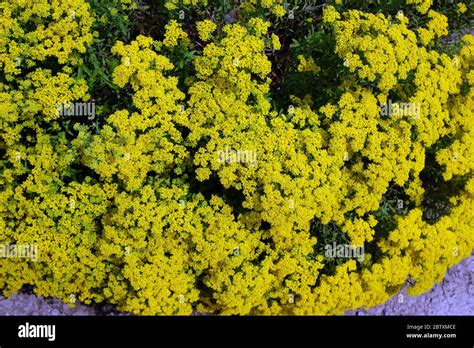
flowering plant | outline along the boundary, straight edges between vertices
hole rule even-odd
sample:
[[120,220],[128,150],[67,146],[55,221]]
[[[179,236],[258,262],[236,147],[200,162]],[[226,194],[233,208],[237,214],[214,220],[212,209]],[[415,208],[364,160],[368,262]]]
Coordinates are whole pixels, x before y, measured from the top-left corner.
[[[231,314],[341,314],[346,310],[377,305],[387,300],[410,282],[409,293],[420,294],[440,280],[450,266],[469,256],[474,247],[474,123],[474,36],[468,34],[451,41],[473,10],[472,5],[464,2],[450,8],[425,0],[407,0],[396,9],[379,7],[358,8],[349,1],[333,1],[325,7],[296,0],[248,0],[238,4],[208,0],[175,1],[146,5],[128,0],[90,1],[7,0],[0,4],[0,243],[38,246],[38,259],[0,258],[0,289],[8,296],[29,283],[38,295],[59,297],[72,305],[76,298],[86,303],[105,301],[136,314],[188,314],[197,311]],[[73,103],[93,103],[94,117],[68,117],[55,106]]]

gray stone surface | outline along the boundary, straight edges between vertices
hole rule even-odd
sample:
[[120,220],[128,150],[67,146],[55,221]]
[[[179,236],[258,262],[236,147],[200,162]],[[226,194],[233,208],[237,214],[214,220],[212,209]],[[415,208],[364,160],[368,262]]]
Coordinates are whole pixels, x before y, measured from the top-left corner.
[[109,305],[85,305],[78,302],[75,307],[71,307],[59,300],[54,298],[46,298],[38,297],[32,294],[18,293],[19,294],[14,294],[8,299],[0,295],[0,315],[15,315],[19,316],[24,315],[30,315],[73,316],[109,315],[116,315],[121,313],[114,311],[113,307]]
[[404,291],[390,299],[385,304],[365,310],[356,310],[347,312],[346,315],[474,315],[474,254],[465,260],[449,269],[441,283],[437,284],[429,291],[417,297],[412,297]]

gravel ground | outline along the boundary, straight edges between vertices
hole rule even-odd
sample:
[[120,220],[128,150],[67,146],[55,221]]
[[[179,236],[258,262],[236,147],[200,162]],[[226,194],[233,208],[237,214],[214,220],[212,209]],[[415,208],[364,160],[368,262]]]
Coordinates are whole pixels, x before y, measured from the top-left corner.
[[390,299],[385,304],[365,310],[356,310],[347,312],[346,315],[434,315],[474,315],[474,252],[471,257],[452,267],[447,273],[441,283],[437,284],[429,291],[417,297],[412,297],[404,291]]
[[[447,273],[443,281],[426,293],[416,297],[412,297],[404,292],[394,297],[382,305],[365,310],[356,310],[347,312],[346,315],[474,315],[474,252],[471,257],[452,267]],[[75,315],[79,316],[102,315],[128,315],[115,311],[112,305],[86,305],[78,303],[74,309],[54,298],[42,298],[26,293],[13,294],[9,300],[0,295],[0,315]]]
[[85,305],[78,302],[75,307],[71,307],[55,298],[46,298],[38,297],[32,294],[19,293],[11,296],[10,299],[0,296],[0,315],[16,315],[20,316],[25,315],[49,315],[56,316],[60,315],[75,316],[109,315],[120,315],[120,312],[114,311],[113,306],[107,305]]

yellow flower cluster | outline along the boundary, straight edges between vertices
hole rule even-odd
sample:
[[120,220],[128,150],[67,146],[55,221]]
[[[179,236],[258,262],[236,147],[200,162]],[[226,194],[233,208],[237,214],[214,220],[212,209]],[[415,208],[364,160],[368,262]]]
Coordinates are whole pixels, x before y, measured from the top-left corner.
[[407,0],[407,4],[411,4],[415,5],[417,10],[421,13],[424,14],[428,12],[433,3],[433,0]]
[[180,134],[172,122],[181,111],[179,104],[180,100],[184,99],[184,94],[177,89],[178,80],[174,77],[166,77],[164,73],[174,67],[166,57],[157,54],[151,48],[154,42],[151,38],[140,36],[128,46],[119,41],[113,48],[112,52],[120,55],[122,60],[113,73],[113,82],[122,87],[129,83],[135,93],[132,99],[133,105],[138,111],[120,110],[109,116],[107,125],[103,127],[99,135],[91,135],[83,127],[74,143],[79,148],[84,147],[82,162],[94,170],[107,181],[112,180],[116,176],[123,182],[128,190],[137,190],[143,185],[143,181],[150,171],[160,174],[169,171],[173,164],[186,156],[186,149],[181,145],[182,139]]
[[374,14],[366,13],[356,10],[346,12],[343,19],[336,19],[341,17],[333,7],[328,7],[325,11],[324,17],[327,23],[334,27],[337,42],[336,53],[344,60],[344,64],[351,72],[355,72],[359,78],[374,82],[381,91],[385,92],[391,89],[396,85],[398,80],[403,80],[408,77],[408,73],[414,69],[419,62],[419,56],[412,53],[418,50],[416,34],[407,28],[408,18],[404,16],[398,16],[393,23],[382,14]]
[[200,38],[205,41],[208,41],[214,31],[216,30],[217,26],[215,23],[209,20],[205,20],[197,23],[196,25]]
[[275,16],[279,17],[283,17],[286,13],[286,12],[283,6],[283,0],[244,0],[241,5],[244,10],[251,13],[254,12],[257,7],[261,7],[261,8],[270,10]]
[[450,121],[448,134],[455,138],[451,145],[437,152],[436,158],[439,163],[445,166],[445,171],[443,174],[445,180],[449,180],[456,175],[465,175],[471,173],[474,168],[474,163],[472,160],[474,157],[474,128],[472,122],[472,118],[474,107],[474,36],[470,35],[463,36],[464,47],[461,49],[459,58],[455,56],[453,64],[460,67],[461,71],[466,78],[465,82],[468,87],[468,92],[464,95],[457,95],[453,100],[450,111]]
[[300,72],[310,72],[317,73],[320,71],[320,67],[317,66],[314,60],[314,58],[310,57],[308,59],[302,55],[298,55],[299,64],[297,70]]
[[467,8],[466,4],[462,3],[458,3],[460,4],[457,4],[457,10],[460,14],[464,14],[467,10]]
[[[81,62],[80,54],[86,52],[86,47],[92,43],[92,35],[89,31],[93,21],[93,17],[89,11],[89,6],[85,0],[74,0],[70,1],[60,0],[51,3],[46,0],[34,1],[1,1],[0,8],[1,17],[0,22],[0,66],[8,80],[12,80],[14,75],[18,75],[22,71],[36,66],[38,61],[42,61],[53,56],[61,64],[77,65]],[[34,30],[29,29],[34,26]]]
[[[0,3],[0,61],[5,77],[0,84],[0,243],[38,245],[39,261],[0,258],[0,287],[7,296],[29,283],[39,295],[57,297],[68,303],[106,301],[135,314],[188,314],[198,311],[226,314],[342,314],[345,310],[380,304],[404,287],[408,278],[415,284],[408,290],[415,295],[427,290],[445,274],[447,268],[470,254],[474,247],[474,161],[474,36],[466,35],[456,56],[435,51],[430,43],[446,33],[446,18],[430,9],[431,1],[411,0],[430,19],[423,28],[409,29],[409,18],[399,13],[395,18],[353,10],[341,13],[329,6],[322,15],[334,38],[334,61],[342,70],[337,96],[321,104],[307,96],[289,96],[290,105],[279,111],[273,106],[270,91],[272,65],[266,53],[280,49],[279,36],[269,33],[270,24],[261,18],[225,25],[214,38],[216,24],[207,19],[196,24],[204,48],[192,61],[195,74],[181,85],[166,49],[192,42],[177,21],[168,22],[162,42],[141,35],[126,43],[117,41],[111,51],[119,60],[111,79],[129,103],[106,116],[98,129],[76,123],[73,134],[56,110],[57,103],[89,99],[86,82],[73,76],[73,69],[92,40],[89,32],[93,18],[85,1],[68,2],[26,1]],[[449,195],[449,209],[430,223],[425,217],[432,213],[423,203],[429,191],[422,179],[430,158],[439,165],[446,186],[455,181],[458,189]],[[348,259],[331,269],[326,256],[320,252],[325,242],[322,226],[337,226],[340,238],[354,245],[372,246],[379,256],[366,254],[364,260]],[[396,188],[404,194],[406,213],[391,212],[394,225],[387,235],[380,235],[380,205]],[[326,71],[312,57],[298,55],[298,70],[317,79]],[[248,0],[242,8],[261,7],[281,16],[281,0]],[[382,114],[382,104],[390,105],[417,104],[419,112]],[[56,57],[59,69],[47,69],[42,63]],[[18,54],[26,65],[14,63]],[[188,0],[185,5],[206,1]],[[167,1],[169,9],[178,2]]]
[[163,44],[168,47],[172,47],[177,46],[182,40],[182,43],[186,44],[190,43],[189,42],[188,36],[186,32],[182,30],[181,26],[182,25],[175,20],[173,20],[165,26],[166,31],[165,33],[165,37],[163,41]]
[[208,4],[208,0],[166,0],[165,3],[165,7],[169,10],[174,10],[181,4],[186,6],[193,5],[191,6],[202,5],[206,5]]
[[427,45],[431,43],[435,38],[447,35],[448,33],[448,25],[446,17],[432,10],[431,9],[428,13],[429,22],[427,24],[427,28],[420,28],[418,31],[418,35],[423,45]]

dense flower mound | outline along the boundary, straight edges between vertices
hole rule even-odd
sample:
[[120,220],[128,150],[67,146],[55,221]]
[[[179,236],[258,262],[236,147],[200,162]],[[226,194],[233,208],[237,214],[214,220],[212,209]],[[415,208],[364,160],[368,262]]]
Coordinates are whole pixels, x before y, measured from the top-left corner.
[[[58,297],[66,302],[107,302],[137,314],[190,314],[195,311],[223,314],[342,314],[345,310],[379,305],[407,286],[411,295],[425,292],[442,279],[447,269],[472,253],[474,242],[474,36],[466,35],[454,43],[449,41],[451,19],[428,0],[409,0],[393,13],[358,9],[341,1],[305,12],[305,24],[315,29],[289,43],[280,26],[299,15],[289,0],[249,0],[224,10],[211,0],[164,1],[159,7],[137,5],[131,1],[41,0],[9,0],[0,2],[0,288],[6,296],[29,284],[37,295]],[[465,3],[452,6],[457,22],[472,14],[473,6]],[[17,253],[21,245],[38,251],[36,258]],[[151,27],[139,26],[155,15],[161,16]],[[356,258],[346,252],[363,251]],[[74,106],[83,106],[81,115]]]

